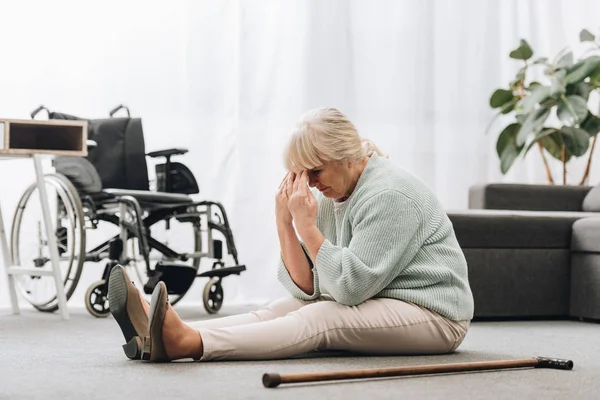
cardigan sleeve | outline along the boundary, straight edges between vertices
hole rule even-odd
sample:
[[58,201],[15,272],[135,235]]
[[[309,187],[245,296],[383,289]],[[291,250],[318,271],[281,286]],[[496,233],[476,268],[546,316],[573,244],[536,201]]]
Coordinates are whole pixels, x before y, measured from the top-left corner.
[[316,259],[316,269],[322,284],[327,287],[330,294],[337,302],[348,306],[357,305],[371,298],[389,285],[403,270],[415,256],[420,248],[419,232],[421,223],[419,210],[408,197],[394,190],[384,190],[357,206],[356,212],[351,220],[352,236],[348,247],[337,247],[326,239],[318,251]]
[[277,276],[279,281],[292,296],[301,300],[309,301],[318,298],[321,294],[319,288],[319,281],[317,272],[314,267],[314,264],[309,255],[309,252],[302,241],[301,244],[310,266],[313,274],[313,294],[309,295],[296,285],[296,284],[291,277],[284,263],[283,259],[280,254],[280,259],[278,267]]

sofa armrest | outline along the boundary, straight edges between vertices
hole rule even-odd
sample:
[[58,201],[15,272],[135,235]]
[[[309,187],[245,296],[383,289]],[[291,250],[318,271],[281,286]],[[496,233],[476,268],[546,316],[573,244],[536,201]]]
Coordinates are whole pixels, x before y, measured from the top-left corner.
[[511,184],[498,183],[494,184],[481,184],[472,186],[469,191],[469,209],[519,210],[542,211],[581,211],[584,198],[592,188],[591,186],[552,185],[530,184]]

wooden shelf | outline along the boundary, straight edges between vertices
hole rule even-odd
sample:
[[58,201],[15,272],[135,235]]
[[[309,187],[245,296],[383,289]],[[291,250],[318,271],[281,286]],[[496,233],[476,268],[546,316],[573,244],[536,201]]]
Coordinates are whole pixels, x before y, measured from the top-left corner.
[[28,120],[0,119],[0,155],[22,155],[45,154],[56,155],[87,156],[87,136],[88,128],[87,121],[57,120]]

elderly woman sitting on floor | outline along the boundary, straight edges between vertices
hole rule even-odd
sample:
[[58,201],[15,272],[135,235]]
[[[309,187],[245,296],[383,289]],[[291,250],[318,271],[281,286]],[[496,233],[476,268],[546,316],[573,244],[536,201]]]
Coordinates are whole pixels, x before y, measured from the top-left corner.
[[353,123],[337,109],[324,108],[308,112],[300,120],[292,134],[285,157],[288,172],[279,187],[276,197],[276,218],[281,254],[277,277],[291,295],[250,313],[191,323],[184,323],[168,302],[167,289],[162,281],[156,286],[149,307],[121,266],[114,267],[109,282],[110,308],[125,337],[125,353],[130,358],[160,362],[188,358],[199,360],[250,360],[284,358],[312,351],[329,349],[388,355],[417,354],[440,354],[454,351],[463,341],[473,314],[473,299],[468,280],[466,262],[450,222],[439,201],[429,188],[413,174],[391,162],[369,141],[360,137]]

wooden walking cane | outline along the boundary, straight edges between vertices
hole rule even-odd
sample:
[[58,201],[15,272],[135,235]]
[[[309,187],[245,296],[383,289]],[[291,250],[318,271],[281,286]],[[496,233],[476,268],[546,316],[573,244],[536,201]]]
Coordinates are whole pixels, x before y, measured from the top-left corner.
[[315,382],[335,380],[356,379],[403,376],[446,373],[455,372],[492,370],[523,368],[544,368],[568,370],[572,370],[574,365],[572,360],[541,357],[523,359],[459,363],[449,364],[440,364],[416,366],[394,367],[393,368],[330,372],[294,374],[282,375],[275,373],[265,373],[262,378],[263,385],[268,388],[276,387],[282,384],[290,383]]

